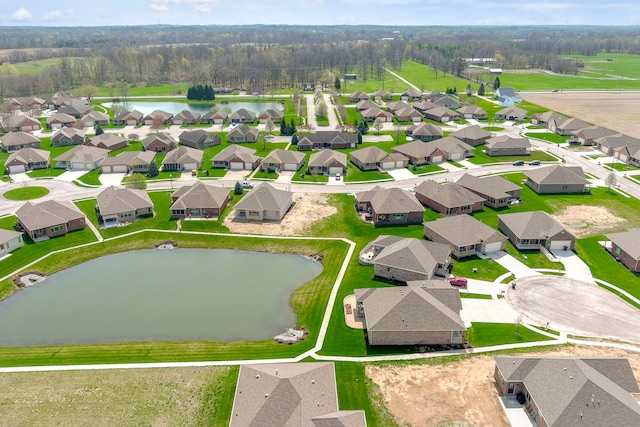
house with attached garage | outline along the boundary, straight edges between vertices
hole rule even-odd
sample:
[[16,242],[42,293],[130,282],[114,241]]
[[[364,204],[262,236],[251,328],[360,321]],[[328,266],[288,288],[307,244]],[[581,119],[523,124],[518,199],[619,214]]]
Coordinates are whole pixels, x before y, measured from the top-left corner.
[[411,192],[398,188],[382,188],[376,185],[373,189],[366,191],[356,193],[356,211],[371,214],[371,221],[376,225],[403,224],[416,224],[422,222],[425,209]]
[[109,133],[103,133],[103,134],[87,138],[84,145],[107,149],[107,150],[111,151],[119,150],[128,146],[127,139],[121,136],[115,134]]
[[445,153],[437,148],[439,147],[431,145],[433,142],[426,143],[419,141],[413,141],[392,148],[392,152],[403,155],[408,158],[409,165],[410,164],[418,166],[430,163],[435,164],[443,162],[446,158],[446,153]]
[[442,128],[431,123],[427,122],[423,122],[418,124],[412,125],[406,128],[406,136],[411,138],[415,140],[419,140],[424,142],[428,142],[437,139],[442,138],[443,134]]
[[459,291],[451,287],[446,281],[440,280],[407,281],[407,287],[376,288],[354,289],[357,317],[363,318],[368,345],[454,345],[463,343],[466,328],[460,314],[462,307]]
[[454,137],[464,142],[469,145],[474,147],[485,143],[492,135],[491,133],[483,129],[478,125],[472,125],[461,129],[450,134],[450,136]]
[[632,272],[640,272],[640,245],[637,243],[640,242],[640,230],[636,229],[631,231],[607,234],[606,236],[611,242],[609,250],[614,257],[621,262]]
[[112,186],[105,189],[96,196],[97,202],[96,209],[99,220],[103,225],[106,228],[128,224],[142,217],[151,217],[154,213],[153,211],[154,205],[146,191]]
[[123,126],[134,126],[142,124],[144,120],[144,114],[137,110],[129,112],[123,112],[115,116],[113,120],[114,125]]
[[253,170],[259,166],[262,160],[262,158],[256,155],[255,156],[256,150],[244,146],[232,145],[221,151],[211,159],[213,168],[223,168],[233,170]]
[[238,377],[229,426],[234,427],[270,426],[312,427],[367,427],[364,410],[339,410],[335,368],[333,362],[303,362],[301,363],[278,363],[241,365]]
[[256,142],[259,137],[259,131],[256,127],[252,127],[244,125],[238,125],[229,130],[227,140],[230,143],[247,143]]
[[222,187],[204,184],[202,181],[198,181],[191,186],[185,186],[181,187],[172,194],[172,204],[170,208],[173,218],[185,219],[186,218],[218,218],[222,213],[230,200],[230,194],[229,190]]
[[323,131],[310,134],[299,135],[297,147],[299,151],[305,151],[324,148],[337,149],[356,148],[358,144],[358,138],[357,134],[347,133],[335,131]]
[[51,140],[51,146],[60,146],[79,145],[85,143],[86,131],[81,129],[64,127],[58,130],[53,136]]
[[112,157],[108,157],[101,162],[100,166],[102,173],[140,173],[145,174],[148,172],[150,163],[155,162],[156,153],[153,151],[145,151],[141,152],[133,151],[126,151]]
[[456,112],[448,108],[444,107],[437,107],[432,109],[431,109],[424,112],[424,117],[430,120],[438,122],[448,122],[460,119],[460,115]]
[[587,146],[591,146],[595,144],[595,140],[603,137],[610,136],[615,134],[615,132],[600,126],[590,126],[584,128],[573,131],[572,135],[569,139],[569,144],[575,143]]
[[50,200],[45,202],[37,203],[27,202],[18,209],[15,213],[18,220],[17,228],[24,231],[35,243],[49,238],[63,235],[69,232],[82,229],[86,227],[86,217],[75,205],[67,201],[62,201]]
[[461,105],[459,101],[451,97],[451,96],[446,95],[441,97],[440,97],[432,101],[437,107],[444,107],[448,109],[455,109],[453,110],[460,108]]
[[417,89],[409,89],[407,90],[401,94],[401,100],[404,101],[419,101],[422,97],[422,91],[421,91]]
[[393,101],[391,102],[387,102],[385,106],[389,112],[391,112],[395,114],[395,111],[408,107],[410,105],[403,101]]
[[243,108],[240,108],[232,113],[230,116],[231,123],[251,123],[255,122],[256,118],[256,114],[253,112]]
[[635,145],[640,144],[640,139],[634,138],[630,136],[623,134],[616,134],[614,135],[607,136],[600,138],[594,140],[594,146],[606,155],[613,156],[615,149],[629,145]]
[[520,195],[521,187],[511,182],[500,176],[494,175],[495,176],[478,177],[465,173],[455,182],[459,185],[485,199],[485,205],[495,209],[507,207],[510,200],[516,199],[520,200]]
[[270,119],[272,123],[277,124],[281,123],[284,118],[284,113],[282,110],[270,108],[272,109],[263,110],[263,111],[259,113],[258,118],[260,124],[265,124]]
[[444,215],[468,214],[483,209],[485,199],[456,183],[450,183],[440,184],[432,180],[426,180],[416,187],[416,197],[421,203],[435,211]]
[[485,152],[488,156],[517,156],[530,155],[531,145],[530,141],[526,138],[522,137],[514,137],[507,135],[506,135],[486,139]]
[[372,94],[372,98],[379,101],[382,100],[388,100],[392,99],[392,93],[388,91],[384,90],[378,90]]
[[35,118],[29,116],[23,115],[13,115],[3,120],[1,126],[4,132],[17,132],[15,131],[29,132],[41,129],[41,125],[40,121]]
[[412,238],[404,238],[396,236],[381,235],[368,246],[374,247],[377,253],[370,263],[374,265],[374,276],[386,280],[398,282],[406,282],[416,280],[431,280],[435,275],[444,277],[449,271],[451,248],[445,244]]
[[213,146],[221,144],[221,139],[219,135],[199,129],[190,131],[183,131],[179,136],[179,143],[182,145],[188,146],[192,148],[203,149]]
[[640,167],[640,143],[636,144],[630,144],[626,146],[614,149],[613,157],[621,161],[629,164],[636,167]]
[[77,119],[81,118],[85,115],[93,111],[93,105],[83,100],[77,99],[71,99],[71,100],[58,108],[58,113],[70,115]]
[[364,100],[362,100],[357,103],[355,107],[356,111],[361,112],[372,108],[376,108],[380,107],[374,102],[368,99]]
[[519,107],[511,106],[496,112],[495,117],[496,120],[501,120],[519,122],[525,120],[527,117],[527,111]]
[[4,229],[0,229],[0,259],[3,258],[13,251],[23,246],[24,245],[23,236],[22,238],[23,233],[17,231]]
[[530,420],[534,420],[537,426],[544,427],[588,426],[629,426],[640,425],[640,407],[636,398],[640,390],[629,360],[620,358],[586,357],[519,357],[501,356],[494,357],[495,365],[494,376],[496,388],[501,399],[521,402],[524,411]]
[[453,136],[448,136],[443,138],[437,139],[426,144],[428,145],[443,153],[444,153],[444,160],[448,160],[452,161],[463,160],[468,157],[472,157],[475,155],[473,147]]
[[391,170],[401,168],[406,168],[408,165],[409,159],[403,155],[398,153],[389,153],[375,146],[370,146],[350,152],[350,161],[363,171],[372,170]]
[[308,172],[312,175],[324,175],[331,176],[339,174],[346,175],[348,167],[347,158],[345,153],[340,152],[329,149],[325,149],[311,154],[308,163]]
[[109,151],[105,149],[86,145],[80,145],[72,148],[54,159],[56,168],[60,168],[70,170],[92,170],[98,168],[101,162],[108,157]]
[[411,106],[417,110],[424,115],[425,112],[431,109],[436,108],[439,106],[437,105],[432,102],[428,100],[422,100],[411,104]]
[[349,102],[354,103],[356,103],[365,100],[369,100],[370,98],[368,94],[360,90],[358,90],[350,95],[349,98]]
[[10,154],[5,163],[5,167],[9,174],[14,173],[22,173],[38,169],[45,169],[50,167],[50,153],[49,151],[32,148],[24,148]]
[[200,113],[184,109],[172,117],[171,121],[173,125],[194,125],[199,122],[201,117]]
[[142,139],[142,143],[144,151],[152,151],[158,153],[165,153],[170,151],[176,148],[178,144],[174,137],[170,134],[166,133],[153,133]]
[[304,166],[305,158],[306,156],[302,153],[295,151],[276,149],[267,155],[262,162],[261,169],[268,172],[292,171],[294,172],[299,170]]
[[549,122],[548,126],[549,130],[559,135],[563,136],[567,136],[572,135],[575,131],[591,126],[590,124],[586,122],[576,118],[565,118],[561,119],[557,119]]
[[24,148],[40,148],[40,139],[34,135],[24,132],[10,132],[4,135],[0,136],[0,148],[7,152],[12,152],[17,151]]
[[173,114],[165,111],[159,110],[155,110],[144,117],[143,120],[144,125],[148,125],[149,126],[153,125],[158,126],[163,125],[170,124],[173,116]]
[[229,118],[229,113],[225,112],[224,110],[213,109],[208,111],[201,116],[200,122],[210,124],[223,124],[227,122]]
[[452,251],[452,255],[458,259],[470,256],[474,256],[478,253],[485,254],[498,251],[505,250],[506,246],[507,237],[491,227],[466,214],[440,218],[434,221],[424,222],[424,236],[429,240],[450,245]]
[[242,198],[235,206],[235,219],[251,221],[281,221],[293,204],[292,192],[277,189],[268,183],[261,183]]
[[57,113],[52,116],[46,118],[47,127],[53,130],[57,130],[63,127],[74,127],[76,124],[76,118],[68,114],[61,113]]
[[562,121],[568,118],[554,111],[548,111],[543,113],[536,113],[531,116],[531,123],[535,125],[544,126],[549,128],[549,124],[555,121]]
[[550,215],[543,211],[531,211],[498,215],[498,229],[507,236],[516,249],[521,250],[537,250],[543,248],[547,250],[561,250],[565,248],[570,249],[574,248],[576,237],[568,231],[556,220]]
[[465,106],[457,109],[458,114],[460,114],[463,118],[468,119],[480,120],[484,120],[488,119],[488,113],[483,109],[479,107],[475,106]]
[[394,115],[389,112],[381,110],[378,106],[373,107],[361,112],[362,118],[366,121],[370,122],[374,122],[379,119],[384,123],[389,123],[393,122]]
[[84,128],[88,127],[103,126],[109,125],[110,121],[110,118],[108,114],[98,111],[94,111],[92,110],[80,119],[80,125]]
[[204,152],[200,150],[185,146],[181,146],[171,151],[165,156],[162,162],[162,171],[182,171],[201,170]]
[[546,167],[525,171],[526,178],[526,185],[539,194],[570,193],[584,193],[589,191],[588,187],[589,181],[585,178],[583,170],[580,166],[573,166],[554,165]]
[[21,111],[39,110],[43,109],[46,103],[44,99],[31,96],[29,97],[17,97],[9,99],[4,102],[0,105],[0,110],[5,111]]
[[393,113],[396,119],[400,122],[421,122],[424,118],[422,114],[417,110],[411,106],[410,106],[399,109],[395,110],[394,109]]
[[494,98],[498,100],[499,105],[504,106],[508,106],[513,105],[516,103],[522,103],[523,100],[521,96],[517,95],[513,88],[503,87],[499,87],[494,94]]

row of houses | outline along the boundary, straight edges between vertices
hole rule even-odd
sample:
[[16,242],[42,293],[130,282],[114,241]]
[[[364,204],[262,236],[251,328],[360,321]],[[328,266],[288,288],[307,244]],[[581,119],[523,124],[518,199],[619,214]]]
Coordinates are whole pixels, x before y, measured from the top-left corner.
[[144,125],[165,125],[169,124],[176,125],[215,124],[224,124],[228,122],[242,124],[255,123],[257,119],[259,124],[263,124],[270,120],[275,124],[280,123],[284,118],[284,112],[279,109],[272,108],[264,110],[257,114],[250,110],[241,108],[231,113],[229,113],[221,109],[212,109],[203,114],[186,109],[174,115],[168,112],[161,110],[156,110],[146,115],[137,110],[123,112],[115,116],[113,120],[114,125],[125,125],[129,126]]

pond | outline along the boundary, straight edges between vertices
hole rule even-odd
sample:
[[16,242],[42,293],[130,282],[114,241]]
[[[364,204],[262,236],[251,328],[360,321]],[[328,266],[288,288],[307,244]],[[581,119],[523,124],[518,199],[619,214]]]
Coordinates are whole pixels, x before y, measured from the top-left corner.
[[[135,101],[134,102],[118,103],[114,105],[123,105],[129,111],[137,110],[146,115],[156,110],[162,110],[175,115],[185,109],[203,114],[215,107],[220,109],[224,109],[230,113],[242,108],[246,109],[255,113],[256,115],[267,109],[274,109],[283,110],[282,104],[275,102],[231,102],[227,104],[216,103],[204,104],[199,103],[195,104],[175,102],[157,102]],[[110,108],[115,104],[111,102],[101,104],[104,106]]]
[[0,346],[24,346],[93,343],[205,340],[211,341],[265,340],[296,326],[296,317],[289,303],[292,292],[321,273],[322,265],[300,255],[276,254],[220,249],[180,249],[160,251],[154,249],[126,252],[107,256],[86,262],[54,274],[41,283],[18,292],[0,303]]

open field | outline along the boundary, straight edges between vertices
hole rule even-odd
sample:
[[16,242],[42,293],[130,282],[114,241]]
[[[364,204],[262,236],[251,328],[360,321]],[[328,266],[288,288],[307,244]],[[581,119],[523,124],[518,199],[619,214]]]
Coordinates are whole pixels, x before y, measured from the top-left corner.
[[580,59],[584,64],[584,68],[578,75],[591,76],[607,76],[611,75],[618,76],[622,76],[628,78],[640,78],[640,56],[631,54],[600,52],[593,56],[577,55],[560,55],[565,58]]
[[607,92],[603,93],[568,93],[523,93],[522,97],[529,102],[543,106],[549,109],[599,125],[621,133],[640,138],[640,129],[637,125],[637,118],[640,113],[640,96],[636,93]]

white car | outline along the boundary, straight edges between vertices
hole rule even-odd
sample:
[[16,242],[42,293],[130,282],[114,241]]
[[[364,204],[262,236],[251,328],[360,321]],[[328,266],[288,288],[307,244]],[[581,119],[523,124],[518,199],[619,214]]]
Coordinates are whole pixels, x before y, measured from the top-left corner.
[[243,188],[248,188],[250,189],[254,187],[252,182],[248,181],[243,181],[241,184]]

